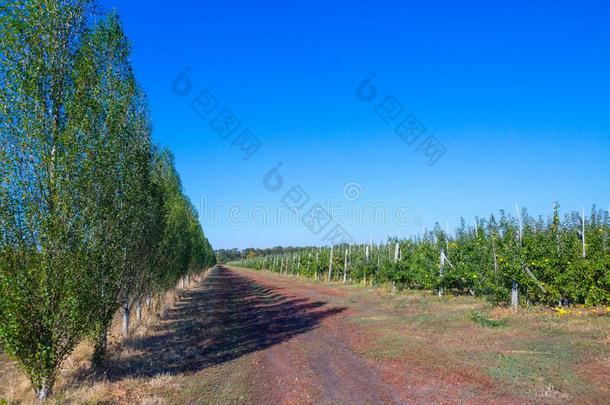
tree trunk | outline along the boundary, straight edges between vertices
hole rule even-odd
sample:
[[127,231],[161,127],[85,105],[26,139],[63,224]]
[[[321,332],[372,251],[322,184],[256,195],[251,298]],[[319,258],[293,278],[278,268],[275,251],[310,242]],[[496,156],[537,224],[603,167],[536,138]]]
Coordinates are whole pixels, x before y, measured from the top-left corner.
[[48,400],[52,396],[53,392],[53,386],[55,381],[56,371],[53,366],[47,366],[40,370],[35,374],[31,380],[36,396],[37,400],[42,402]]
[[95,343],[94,352],[92,358],[92,364],[94,368],[100,368],[103,364],[107,349],[107,329],[104,327],[97,338]]
[[129,333],[129,322],[130,308],[128,302],[125,302],[123,306],[122,323],[122,328],[123,334],[126,338],[127,337]]
[[138,302],[136,305],[136,318],[138,323],[141,322],[142,318],[142,308],[140,303]]
[[52,394],[52,389],[49,383],[45,379],[36,390],[36,396],[39,402],[40,401],[46,401]]

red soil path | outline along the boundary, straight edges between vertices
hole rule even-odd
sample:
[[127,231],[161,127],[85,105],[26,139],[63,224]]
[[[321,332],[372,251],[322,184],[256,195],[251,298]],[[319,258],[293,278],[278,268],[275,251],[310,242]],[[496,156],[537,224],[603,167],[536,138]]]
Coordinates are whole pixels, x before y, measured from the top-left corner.
[[491,379],[466,370],[458,373],[427,369],[416,362],[410,365],[408,359],[399,361],[376,362],[357,354],[350,348],[357,345],[361,346],[374,337],[349,322],[343,322],[345,317],[357,315],[357,307],[337,298],[347,294],[331,286],[322,286],[293,279],[281,278],[274,274],[220,268],[218,272],[224,277],[240,279],[257,286],[261,286],[289,300],[297,299],[307,303],[317,303],[306,310],[309,315],[331,310],[336,311],[332,315],[319,317],[319,322],[305,333],[299,333],[287,340],[266,348],[260,367],[260,375],[254,395],[256,402],[289,404],[304,403],[342,404],[405,403],[491,403],[523,403],[523,399],[505,397],[495,390]]

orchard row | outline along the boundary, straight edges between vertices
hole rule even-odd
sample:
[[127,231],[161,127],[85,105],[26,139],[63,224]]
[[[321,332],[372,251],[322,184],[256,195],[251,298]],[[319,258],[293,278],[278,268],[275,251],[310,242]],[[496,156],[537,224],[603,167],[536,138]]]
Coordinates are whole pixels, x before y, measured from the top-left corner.
[[251,257],[236,262],[239,266],[343,282],[357,282],[375,285],[388,284],[400,289],[436,290],[440,294],[446,292],[484,296],[496,303],[510,304],[514,307],[531,303],[551,305],[581,304],[592,305],[610,305],[610,211],[593,209],[588,219],[576,211],[560,218],[559,206],[555,205],[554,213],[547,219],[530,217],[527,210],[519,210],[516,218],[504,212],[486,219],[478,219],[470,227],[463,221],[454,234],[450,235],[439,226],[420,237],[403,240],[391,238],[384,244],[343,245],[328,247],[299,248],[285,254]]

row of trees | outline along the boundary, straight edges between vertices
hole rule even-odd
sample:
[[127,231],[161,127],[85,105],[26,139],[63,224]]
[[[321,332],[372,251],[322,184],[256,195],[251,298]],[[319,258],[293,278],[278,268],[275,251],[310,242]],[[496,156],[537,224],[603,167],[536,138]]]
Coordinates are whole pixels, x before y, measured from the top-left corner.
[[152,144],[146,99],[137,84],[130,63],[130,46],[116,14],[102,15],[91,0],[13,0],[0,6],[0,342],[4,351],[18,361],[29,377],[38,397],[43,400],[50,394],[61,363],[83,338],[95,339],[94,363],[99,365],[104,356],[107,332],[114,315],[122,308],[126,322],[133,306],[173,288],[180,278],[214,264],[214,253],[199,224],[196,211],[185,196],[170,153]]
[[263,256],[278,255],[300,251],[303,248],[295,247],[287,247],[277,246],[270,248],[247,248],[241,250],[237,248],[227,249],[219,249],[215,251],[216,257],[219,263],[225,263],[258,256]]
[[527,210],[521,210],[516,218],[502,211],[498,217],[492,216],[488,219],[478,219],[469,227],[463,220],[454,235],[450,235],[439,226],[419,237],[403,240],[392,238],[384,244],[345,245],[320,248],[303,248],[297,252],[282,255],[260,256],[239,261],[240,266],[325,279],[380,284],[388,283],[398,288],[433,290],[484,296],[497,303],[508,303],[512,296],[514,306],[520,303],[610,305],[610,211],[593,209],[588,219],[576,211],[561,218],[557,204],[552,216],[547,220],[529,216]]

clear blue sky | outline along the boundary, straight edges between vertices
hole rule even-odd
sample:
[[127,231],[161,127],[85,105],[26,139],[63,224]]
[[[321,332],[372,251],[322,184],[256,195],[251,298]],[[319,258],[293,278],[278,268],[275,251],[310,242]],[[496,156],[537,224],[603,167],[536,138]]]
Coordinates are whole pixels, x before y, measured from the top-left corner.
[[[203,217],[204,230],[215,248],[319,244],[323,235],[313,235],[304,225],[279,223],[263,226],[247,219],[247,212],[262,205],[278,209],[283,193],[297,183],[311,196],[308,207],[318,200],[344,202],[344,184],[357,181],[363,193],[353,204],[382,203],[390,212],[401,203],[410,205],[414,222],[375,225],[349,220],[343,225],[357,241],[385,239],[387,235],[412,235],[439,222],[454,227],[462,215],[471,223],[475,215],[487,216],[503,208],[514,212],[514,203],[528,207],[532,214],[549,214],[554,200],[568,210],[610,203],[610,1],[534,1],[490,2],[318,1],[132,1],[102,0],[105,9],[117,8],[133,46],[133,64],[138,78],[149,97],[156,140],[173,150],[186,192],[200,211],[204,194],[208,213],[213,206],[226,207],[218,221]],[[227,106],[264,145],[246,162],[238,150],[212,130],[210,120],[199,117],[188,105],[194,95],[207,88],[218,98],[220,110]],[[429,166],[425,155],[403,141],[376,113],[374,108],[390,94],[418,119],[446,148],[446,153],[434,166]],[[280,160],[285,186],[281,192],[268,192],[261,179]],[[356,98],[356,87],[373,71],[378,97],[368,104]],[[172,92],[172,80],[189,66],[192,93],[181,98]],[[227,209],[237,216],[237,224],[227,220]]]

